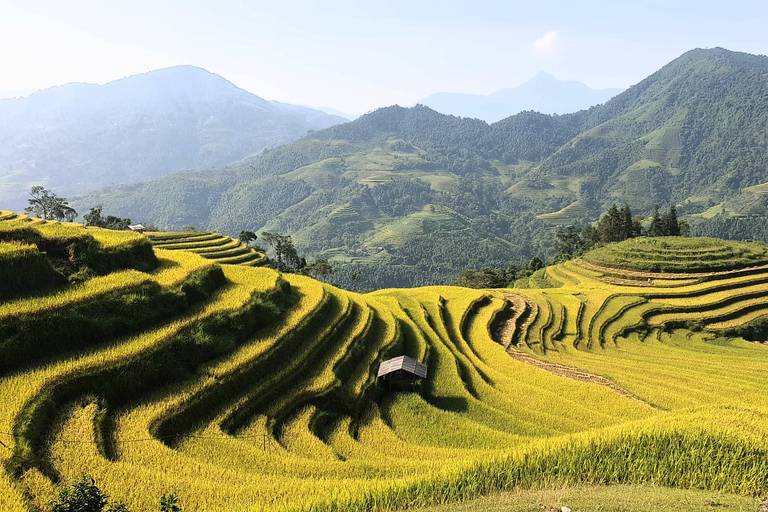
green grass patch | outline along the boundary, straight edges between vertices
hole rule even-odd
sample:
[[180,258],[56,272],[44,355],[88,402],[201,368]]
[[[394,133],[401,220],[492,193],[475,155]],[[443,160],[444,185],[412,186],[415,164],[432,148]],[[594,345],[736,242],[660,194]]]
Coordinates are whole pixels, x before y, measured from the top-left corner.
[[550,224],[556,225],[565,224],[571,224],[576,220],[581,219],[590,214],[590,210],[579,201],[575,201],[564,208],[556,212],[548,213],[537,215],[538,218]]
[[691,217],[707,219],[710,219],[718,215],[723,215],[727,217],[740,217],[744,215],[729,207],[723,202],[713,206],[702,212],[697,214],[692,214]]
[[449,208],[437,205],[425,205],[422,210],[397,220],[378,230],[369,243],[375,245],[397,245],[405,242],[411,237],[441,231],[452,231],[464,229],[469,225],[467,220]]
[[586,253],[582,258],[588,262],[599,266],[655,272],[707,272],[728,270],[760,265],[768,263],[768,246],[759,242],[739,242],[708,238],[666,237],[639,237],[599,248]]
[[756,512],[760,500],[756,498],[701,490],[676,489],[651,485],[624,485],[600,486],[581,486],[541,490],[522,490],[496,494],[466,502],[418,509],[422,512],[534,512],[560,511],[564,505],[574,511],[631,512],[710,512],[714,511],[731,512]]

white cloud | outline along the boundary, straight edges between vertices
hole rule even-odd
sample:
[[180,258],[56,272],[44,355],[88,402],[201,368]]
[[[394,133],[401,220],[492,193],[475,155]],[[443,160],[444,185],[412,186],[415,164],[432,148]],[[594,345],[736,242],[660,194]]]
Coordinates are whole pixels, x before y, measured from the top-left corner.
[[558,31],[550,31],[541,37],[535,40],[533,44],[533,52],[535,57],[549,57],[553,55],[559,45],[560,40]]

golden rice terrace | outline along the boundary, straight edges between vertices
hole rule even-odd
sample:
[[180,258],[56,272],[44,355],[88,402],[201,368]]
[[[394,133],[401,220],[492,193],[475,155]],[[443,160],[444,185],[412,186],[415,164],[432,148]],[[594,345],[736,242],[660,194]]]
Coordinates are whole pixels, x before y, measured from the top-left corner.
[[[59,487],[88,473],[113,498],[133,511],[156,510],[159,496],[174,490],[187,510],[375,510],[435,505],[505,489],[588,484],[644,483],[754,495],[768,492],[768,346],[762,344],[768,312],[768,262],[764,245],[668,238],[622,243],[547,269],[548,279],[562,284],[560,288],[482,291],[451,287],[383,290],[361,296],[310,279],[253,266],[221,264],[183,249],[169,250],[137,234],[29,221],[0,211],[0,216],[0,379],[0,511],[47,510]],[[404,354],[429,366],[428,379],[401,387],[376,386],[376,371],[381,361]]]

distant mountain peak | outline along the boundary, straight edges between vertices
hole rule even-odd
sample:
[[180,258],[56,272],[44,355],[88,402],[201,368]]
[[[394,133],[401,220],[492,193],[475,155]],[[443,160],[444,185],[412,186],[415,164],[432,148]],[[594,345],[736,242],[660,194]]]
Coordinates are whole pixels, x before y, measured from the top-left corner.
[[545,81],[549,82],[553,82],[560,81],[556,77],[549,73],[544,71],[540,71],[531,78],[527,83]]
[[35,92],[27,98],[3,100],[0,104],[0,140],[5,141],[0,151],[0,200],[7,208],[22,209],[29,183],[45,183],[62,196],[115,183],[129,183],[148,180],[182,169],[219,167],[232,164],[268,148],[297,139],[311,130],[323,129],[347,121],[317,110],[270,102],[238,87],[223,77],[196,66],[180,65],[121,78],[102,85],[71,83]]
[[478,118],[492,123],[523,111],[532,110],[547,114],[564,114],[586,109],[605,102],[622,91],[621,89],[609,89],[595,90],[580,82],[575,81],[559,80],[550,73],[542,71],[534,75],[531,79],[517,87],[501,89],[486,96],[455,93],[436,93],[419,102],[439,112],[464,117]]

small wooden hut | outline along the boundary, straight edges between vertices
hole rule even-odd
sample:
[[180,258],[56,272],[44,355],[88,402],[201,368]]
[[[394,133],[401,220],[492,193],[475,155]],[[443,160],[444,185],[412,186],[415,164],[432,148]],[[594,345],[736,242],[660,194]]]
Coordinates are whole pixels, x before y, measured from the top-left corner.
[[377,380],[383,380],[392,383],[405,384],[413,382],[417,380],[427,378],[427,365],[421,363],[410,357],[404,355],[398,357],[392,358],[381,363],[377,373]]
[[142,224],[139,224],[135,225],[129,225],[127,229],[130,231],[136,232],[143,233],[146,228]]

